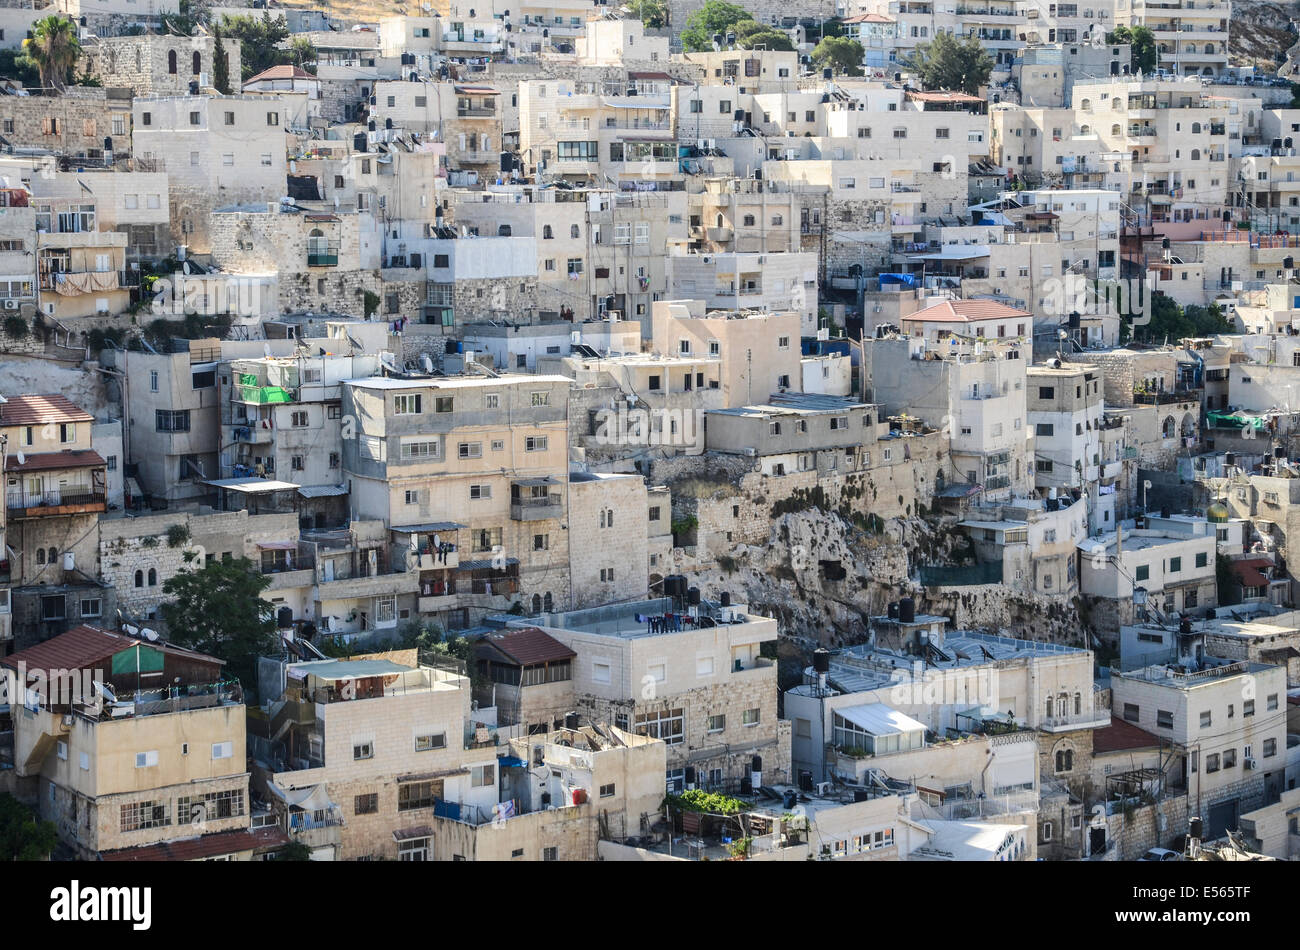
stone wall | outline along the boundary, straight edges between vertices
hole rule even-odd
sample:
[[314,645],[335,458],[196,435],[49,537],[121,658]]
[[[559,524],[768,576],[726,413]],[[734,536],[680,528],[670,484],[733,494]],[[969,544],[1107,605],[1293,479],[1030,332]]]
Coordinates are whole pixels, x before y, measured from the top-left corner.
[[[189,82],[204,74],[210,83],[214,81],[213,52],[216,44],[209,35],[185,36],[147,34],[128,37],[105,37],[84,46],[84,69],[105,85],[132,89],[136,95],[189,95]],[[241,47],[237,40],[227,39],[222,41],[228,58],[231,92],[239,90],[241,72]],[[199,71],[194,70],[194,53],[199,55]]]
[[[106,137],[113,138],[114,159],[128,158],[131,151],[131,89],[71,87],[58,96],[6,96],[0,99],[0,118],[4,124],[4,137],[12,148],[47,150],[56,155],[70,158],[101,155]],[[123,133],[114,134],[112,121],[115,116],[122,119]]]

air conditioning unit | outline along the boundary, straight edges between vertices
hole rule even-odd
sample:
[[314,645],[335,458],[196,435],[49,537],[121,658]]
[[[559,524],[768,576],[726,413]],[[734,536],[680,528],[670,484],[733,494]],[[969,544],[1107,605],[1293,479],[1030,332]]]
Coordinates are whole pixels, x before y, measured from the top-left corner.
[[1244,760],[1244,768],[1247,770],[1253,770],[1258,768],[1258,764],[1256,759],[1252,757],[1246,757]]
[[827,796],[830,792],[831,786],[831,782],[820,782],[815,785],[815,793],[820,796]]
[[4,299],[4,309],[9,310],[14,310],[18,308],[18,301],[11,299]]

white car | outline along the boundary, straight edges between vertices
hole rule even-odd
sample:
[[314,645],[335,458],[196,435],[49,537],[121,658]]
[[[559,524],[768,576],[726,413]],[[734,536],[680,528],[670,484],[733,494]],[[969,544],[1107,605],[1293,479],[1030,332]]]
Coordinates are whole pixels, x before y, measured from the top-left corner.
[[1179,861],[1183,860],[1182,854],[1176,851],[1169,849],[1156,847],[1148,850],[1138,861],[1162,862],[1167,861]]

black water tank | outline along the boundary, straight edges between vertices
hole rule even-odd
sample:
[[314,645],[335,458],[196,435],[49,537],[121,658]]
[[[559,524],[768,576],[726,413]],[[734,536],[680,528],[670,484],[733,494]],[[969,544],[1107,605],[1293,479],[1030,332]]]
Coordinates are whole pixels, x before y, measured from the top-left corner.
[[565,715],[564,721],[566,729],[575,730],[579,728],[579,715],[575,712],[570,712]]
[[742,795],[749,795],[753,794],[752,779],[747,775],[741,778],[740,791]]
[[700,592],[698,587],[690,587],[687,593],[687,603],[691,606],[698,606],[700,602]]
[[692,785],[696,784],[696,771],[694,767],[689,766],[684,769],[684,780],[687,785]]
[[899,620],[903,623],[912,623],[915,619],[915,603],[913,598],[909,597],[901,598],[898,606],[899,612]]
[[1192,631],[1192,627],[1191,620],[1187,618],[1183,618],[1180,622],[1179,631],[1182,634],[1190,634]]
[[1203,838],[1203,823],[1201,817],[1192,817],[1189,821],[1189,837],[1200,839]]
[[815,672],[819,674],[827,673],[829,669],[830,652],[823,648],[818,648],[813,653],[813,667]]
[[854,803],[866,801],[870,799],[870,794],[868,790],[864,789],[854,789],[853,796]]
[[729,607],[731,604],[731,594],[727,591],[723,591],[720,596],[720,603],[722,607]]
[[797,792],[793,789],[788,789],[784,792],[783,799],[783,808],[787,811],[791,811],[796,807],[798,798]]
[[756,772],[761,773],[762,771],[763,764],[761,756],[755,755],[751,759],[751,772]]
[[1280,459],[1287,459],[1287,452],[1285,446],[1279,445],[1274,448],[1274,457]]
[[1227,452],[1225,455],[1225,465],[1230,467],[1235,465],[1235,453]]
[[1205,615],[1206,619],[1215,619],[1217,615],[1215,608],[1208,608]]
[[833,70],[830,66],[823,69],[822,78],[828,80],[833,78]]
[[887,612],[888,618],[892,620],[897,620],[899,616],[899,606],[897,602],[892,602],[888,605]]
[[1074,330],[1079,329],[1081,324],[1081,316],[1079,312],[1075,311],[1070,313],[1068,317],[1068,328]]
[[805,792],[811,792],[813,789],[813,783],[812,772],[808,770],[800,770],[799,777],[799,788]]
[[1290,256],[1283,258],[1283,265],[1284,269],[1289,270],[1294,269],[1294,258]]
[[1161,512],[1160,514],[1161,518],[1167,519],[1171,516],[1171,511],[1168,505],[1161,506]]

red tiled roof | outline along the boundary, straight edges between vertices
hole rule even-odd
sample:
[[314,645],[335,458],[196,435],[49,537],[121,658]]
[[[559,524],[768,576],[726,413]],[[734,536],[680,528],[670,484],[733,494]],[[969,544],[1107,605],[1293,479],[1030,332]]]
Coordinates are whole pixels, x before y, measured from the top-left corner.
[[20,472],[41,471],[98,466],[103,466],[107,463],[98,452],[91,450],[71,450],[59,452],[25,454],[22,463],[18,461],[17,453],[11,451],[6,457],[5,470],[11,472]]
[[277,65],[269,68],[245,81],[243,85],[262,80],[302,79],[317,80],[317,76],[310,73],[297,66],[291,65]]
[[160,641],[156,642],[144,641],[123,633],[107,631],[87,624],[82,624],[62,634],[1,659],[0,665],[17,668],[19,662],[25,663],[27,670],[63,670],[86,669],[140,643],[168,654],[185,657],[215,666],[225,665],[225,661],[197,651]]
[[841,22],[846,23],[893,23],[897,22],[893,18],[874,13],[868,13],[846,18]]
[[524,666],[573,658],[577,653],[537,627],[525,627],[506,630],[486,636],[483,642],[499,651],[516,663]]
[[1093,731],[1093,753],[1099,754],[1155,747],[1159,746],[1161,741],[1159,737],[1117,717],[1112,716],[1110,725]]
[[61,394],[42,394],[12,396],[8,397],[6,402],[0,405],[0,426],[23,425],[43,425],[49,423],[76,422],[93,422],[93,416],[73,403]]
[[115,654],[134,645],[137,641],[124,635],[105,631],[99,628],[83,624],[51,639],[14,653],[0,660],[0,665],[16,669],[20,663],[25,664],[27,670],[77,670],[89,668],[108,659]]
[[1255,558],[1236,561],[1231,562],[1231,567],[1243,587],[1255,587],[1268,586],[1269,580],[1261,569],[1274,567],[1273,560],[1264,558]]
[[235,830],[164,842],[158,844],[104,852],[100,858],[105,861],[191,861],[251,850],[267,850],[284,846],[290,839],[278,826],[251,830]]
[[991,300],[948,300],[903,317],[903,321],[920,322],[947,322],[964,323],[1032,316],[1028,312],[1016,309]]

